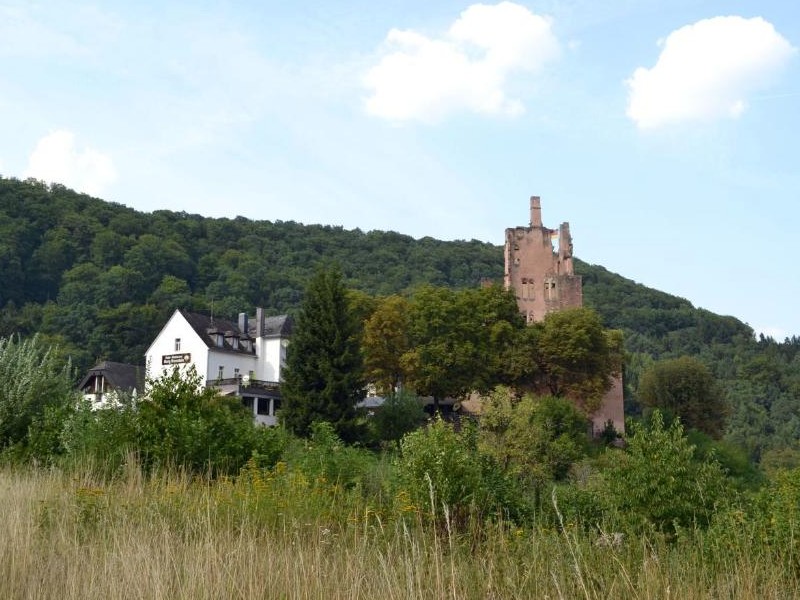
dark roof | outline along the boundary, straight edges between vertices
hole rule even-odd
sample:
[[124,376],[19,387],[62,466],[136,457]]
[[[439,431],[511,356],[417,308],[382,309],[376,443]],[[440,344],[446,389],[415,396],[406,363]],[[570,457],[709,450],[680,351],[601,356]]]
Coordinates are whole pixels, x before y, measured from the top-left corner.
[[[227,335],[239,336],[248,335],[254,339],[256,335],[256,319],[248,319],[248,332],[242,332],[239,328],[238,323],[198,313],[194,313],[179,309],[180,313],[209,348],[244,354],[252,354],[241,345],[235,349],[231,344],[227,336],[222,347],[217,346],[210,332],[215,331]],[[265,317],[262,337],[289,337],[292,327],[292,319],[287,315]]]
[[293,319],[288,315],[281,315],[277,316],[267,317],[264,320],[264,327],[262,333],[262,337],[287,337],[292,333]]
[[102,375],[106,380],[114,389],[123,390],[142,390],[144,387],[144,380],[145,370],[144,366],[108,361],[102,361],[89,370],[87,374],[81,381],[79,385],[79,389],[83,389],[90,380],[94,377]]
[[218,332],[224,335],[230,334],[241,337],[242,333],[239,329],[237,324],[224,319],[214,318],[208,315],[190,312],[180,309],[179,311],[197,334],[209,348],[244,354],[253,354],[240,345],[239,348],[234,348],[226,336],[222,347],[216,345],[215,341],[212,337],[210,331]]

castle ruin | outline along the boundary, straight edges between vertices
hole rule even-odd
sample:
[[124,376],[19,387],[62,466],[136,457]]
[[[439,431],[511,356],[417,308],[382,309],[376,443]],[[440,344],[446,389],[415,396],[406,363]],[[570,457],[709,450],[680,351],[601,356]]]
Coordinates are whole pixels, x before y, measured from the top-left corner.
[[[505,259],[504,284],[507,289],[514,289],[519,309],[529,324],[543,320],[548,313],[570,308],[582,306],[582,283],[580,275],[575,275],[573,265],[573,245],[568,222],[563,222],[557,230],[544,227],[542,223],[540,198],[534,195],[530,200],[530,225],[505,229]],[[618,433],[624,433],[623,388],[621,377],[616,377],[598,410],[591,415],[593,434],[599,434],[610,419]],[[552,247],[555,239],[559,245],[557,251]]]

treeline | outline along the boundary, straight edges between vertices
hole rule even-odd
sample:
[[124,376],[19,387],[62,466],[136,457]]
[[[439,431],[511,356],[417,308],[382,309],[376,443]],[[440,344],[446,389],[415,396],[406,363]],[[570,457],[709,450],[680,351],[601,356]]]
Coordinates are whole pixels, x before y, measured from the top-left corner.
[[[273,314],[296,311],[309,278],[320,261],[340,263],[346,286],[372,296],[407,295],[424,284],[449,288],[475,288],[483,278],[498,281],[502,275],[502,248],[477,241],[442,242],[431,238],[416,239],[394,232],[346,230],[340,227],[243,219],[216,219],[165,210],[145,213],[73,192],[63,186],[0,178],[0,337],[40,335],[44,343],[57,345],[79,374],[101,358],[141,364],[144,351],[172,311],[179,307],[230,317],[261,305]],[[624,331],[626,410],[636,416],[642,409],[638,394],[640,376],[654,361],[690,355],[708,365],[723,389],[730,409],[726,437],[745,447],[753,460],[792,460],[800,433],[800,340],[755,339],[751,328],[737,320],[694,308],[688,301],[641,286],[601,267],[576,261],[576,269],[583,277],[585,303],[600,314],[606,327]]]

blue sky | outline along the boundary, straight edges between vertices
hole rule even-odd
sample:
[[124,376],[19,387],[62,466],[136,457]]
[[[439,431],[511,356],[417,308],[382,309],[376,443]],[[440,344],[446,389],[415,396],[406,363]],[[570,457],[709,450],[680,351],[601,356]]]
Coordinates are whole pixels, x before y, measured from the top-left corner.
[[477,239],[501,245],[505,228],[527,224],[529,196],[541,195],[545,225],[570,221],[577,256],[647,285],[688,299],[697,306],[737,317],[772,336],[800,335],[800,278],[798,274],[800,205],[800,4],[787,1],[582,0],[475,4],[449,1],[249,2],[64,2],[0,0],[0,174],[54,181],[141,210],[172,209],[208,215],[330,224],[448,239]]

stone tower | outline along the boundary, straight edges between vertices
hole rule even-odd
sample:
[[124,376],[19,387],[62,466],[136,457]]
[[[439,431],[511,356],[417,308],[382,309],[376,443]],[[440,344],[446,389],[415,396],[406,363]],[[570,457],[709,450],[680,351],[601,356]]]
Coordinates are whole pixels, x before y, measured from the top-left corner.
[[[568,222],[563,222],[557,230],[542,226],[540,197],[534,195],[530,200],[530,224],[526,227],[507,228],[505,232],[505,261],[504,282],[505,288],[514,290],[518,306],[528,323],[542,321],[548,313],[568,308],[582,307],[582,282],[580,276],[573,273],[573,245]],[[591,417],[593,432],[597,436],[602,430],[610,419],[618,432],[624,433],[623,392],[622,378],[615,378],[599,409]],[[553,240],[557,240],[558,248],[554,249]]]
[[[574,274],[572,256],[572,241],[568,222],[562,223],[557,231],[542,226],[540,197],[532,196],[530,202],[530,225],[526,227],[507,228],[505,234],[505,264],[504,283],[506,288],[515,289],[518,306],[528,322],[541,321],[547,313],[565,308],[582,306],[582,292],[581,277]],[[554,251],[553,239],[558,240],[558,252]]]

